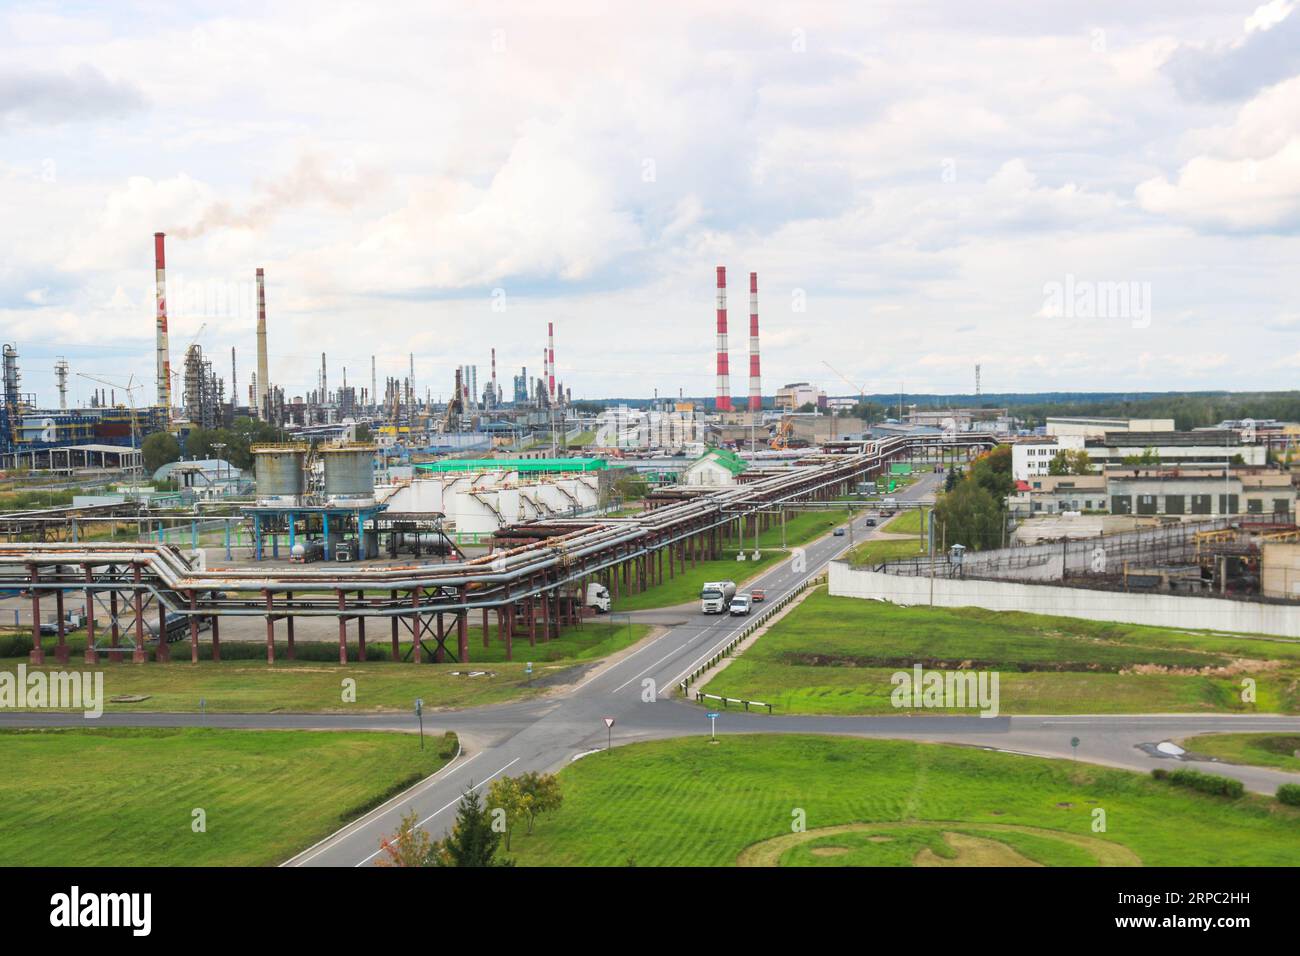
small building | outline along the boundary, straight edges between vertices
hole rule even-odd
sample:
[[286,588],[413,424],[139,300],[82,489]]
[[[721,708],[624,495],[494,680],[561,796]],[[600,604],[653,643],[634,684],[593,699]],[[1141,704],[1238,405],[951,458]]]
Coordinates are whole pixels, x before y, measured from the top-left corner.
[[715,448],[710,450],[686,468],[682,474],[681,484],[689,486],[728,486],[737,484],[737,478],[747,469],[747,464],[735,453],[725,449]]
[[1288,521],[1294,516],[1296,495],[1288,475],[1274,471],[1252,472],[1239,469],[1183,468],[1177,467],[1122,467],[1106,469],[1106,488],[1110,512],[1117,515],[1128,514],[1178,516],[1207,516],[1244,514],[1277,515]]
[[1090,438],[1100,438],[1108,432],[1172,432],[1175,428],[1174,419],[1135,419],[1096,417],[1047,417],[1046,422],[1046,433],[1051,436],[1070,436]]
[[1024,516],[1060,514],[1069,512],[1088,513],[1101,513],[1107,510],[1106,478],[1101,475],[1062,475],[1056,476],[1043,474],[1033,476],[1026,480],[1017,479],[1017,491],[1008,497],[1008,509],[1013,515]]
[[1049,475],[1050,462],[1060,452],[1066,450],[1078,451],[1084,448],[1085,439],[1078,435],[1066,435],[1054,436],[1051,435],[1021,439],[1012,445],[1012,476],[1017,480],[1029,480],[1035,477]]

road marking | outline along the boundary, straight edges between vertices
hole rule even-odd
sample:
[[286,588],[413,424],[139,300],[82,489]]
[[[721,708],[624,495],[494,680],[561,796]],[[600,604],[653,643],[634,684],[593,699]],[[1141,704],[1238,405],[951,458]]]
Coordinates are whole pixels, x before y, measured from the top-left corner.
[[[516,757],[504,766],[483,780],[468,789],[468,792],[472,792],[502,773],[522,758]],[[420,827],[460,801],[461,797],[458,797],[417,823],[416,827]],[[353,866],[358,867],[366,865],[383,851],[382,847]]]
[[[304,865],[328,849],[328,844],[351,830],[367,822],[369,818],[387,812],[389,805],[412,795],[415,790],[431,783],[438,777],[456,765],[456,761],[461,755],[463,746],[458,735],[458,751],[449,763],[428,777],[388,800],[368,813],[341,828],[282,864],[280,866]],[[464,766],[482,754],[479,751],[459,765]],[[309,856],[302,857],[313,850],[317,851]]]

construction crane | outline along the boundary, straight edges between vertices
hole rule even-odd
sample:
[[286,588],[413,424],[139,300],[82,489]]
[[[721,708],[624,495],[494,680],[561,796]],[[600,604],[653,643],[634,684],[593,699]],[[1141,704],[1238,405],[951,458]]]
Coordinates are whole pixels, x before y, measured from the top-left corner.
[[[82,372],[77,372],[79,376],[114,389],[121,389],[127,393],[131,414],[131,440],[133,449],[140,450],[141,446],[138,436],[137,412],[134,395],[135,391],[144,387],[143,383],[134,383],[134,373],[129,378],[125,385],[108,379]],[[143,467],[142,450],[140,465],[131,467],[133,479]],[[138,482],[133,481],[132,491],[134,497],[138,498]]]

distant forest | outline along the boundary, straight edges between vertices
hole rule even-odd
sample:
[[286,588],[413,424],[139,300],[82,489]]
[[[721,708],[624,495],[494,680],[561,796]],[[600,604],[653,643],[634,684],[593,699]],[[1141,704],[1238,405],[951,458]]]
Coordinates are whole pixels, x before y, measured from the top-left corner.
[[[1008,408],[1029,427],[1041,425],[1048,416],[1093,416],[1147,418],[1173,418],[1179,430],[1218,424],[1225,420],[1246,418],[1300,421],[1300,391],[1270,392],[1150,392],[1140,393],[1072,392],[1009,393],[949,395],[903,393],[903,406],[916,405],[921,408],[975,407]],[[871,419],[897,416],[900,395],[880,393],[864,395]],[[633,407],[644,407],[652,403],[645,399],[608,399],[612,403],[624,403]],[[712,398],[687,398],[711,408]],[[764,408],[772,408],[772,397],[764,396]]]

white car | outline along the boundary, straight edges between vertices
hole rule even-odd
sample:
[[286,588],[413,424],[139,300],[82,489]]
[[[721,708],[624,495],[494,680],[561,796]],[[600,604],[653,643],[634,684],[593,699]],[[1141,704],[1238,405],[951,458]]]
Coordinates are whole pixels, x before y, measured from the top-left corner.
[[751,598],[747,595],[738,595],[731,600],[729,607],[729,613],[733,616],[739,616],[748,615],[751,610]]

